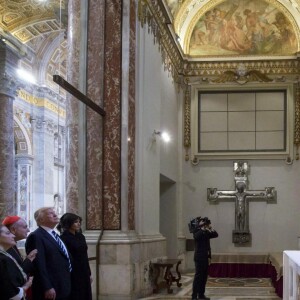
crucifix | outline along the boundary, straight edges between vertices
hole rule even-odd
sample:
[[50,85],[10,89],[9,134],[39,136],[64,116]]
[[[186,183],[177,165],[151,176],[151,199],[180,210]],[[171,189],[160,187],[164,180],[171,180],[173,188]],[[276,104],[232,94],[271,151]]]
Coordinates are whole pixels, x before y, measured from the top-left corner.
[[277,193],[274,187],[267,187],[263,190],[247,190],[248,185],[248,181],[249,167],[248,162],[238,161],[234,163],[233,169],[235,184],[235,191],[221,190],[220,191],[216,188],[207,188],[207,200],[212,204],[218,204],[220,200],[227,201],[235,201],[235,228],[233,231],[232,237],[233,243],[238,244],[243,244],[251,242],[251,234],[249,228],[249,201],[265,201],[268,203],[276,203],[277,199]]
[[53,81],[59,85],[75,97],[80,101],[85,104],[100,115],[103,116],[106,114],[104,110],[94,102],[82,93],[72,85],[65,80],[59,75],[53,75]]

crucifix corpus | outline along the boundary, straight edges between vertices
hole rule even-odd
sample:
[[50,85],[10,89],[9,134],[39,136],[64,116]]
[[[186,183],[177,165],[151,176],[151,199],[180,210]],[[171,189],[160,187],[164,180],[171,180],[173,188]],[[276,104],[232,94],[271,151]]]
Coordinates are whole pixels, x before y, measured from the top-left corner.
[[233,170],[234,174],[235,186],[235,191],[222,190],[220,191],[216,188],[207,188],[207,200],[212,204],[218,204],[219,200],[226,201],[235,201],[235,228],[233,231],[232,237],[233,243],[238,245],[245,244],[251,242],[251,234],[249,228],[249,201],[265,201],[268,203],[276,203],[277,199],[277,193],[274,187],[267,187],[263,190],[247,190],[248,185],[248,181],[249,167],[248,162],[239,161],[234,163]]

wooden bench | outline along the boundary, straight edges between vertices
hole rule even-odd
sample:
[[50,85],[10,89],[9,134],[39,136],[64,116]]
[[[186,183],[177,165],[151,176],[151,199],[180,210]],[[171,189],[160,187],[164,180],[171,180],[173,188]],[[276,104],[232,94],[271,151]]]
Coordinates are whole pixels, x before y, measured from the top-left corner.
[[[181,259],[163,259],[152,263],[153,270],[154,274],[154,280],[153,285],[154,283],[153,293],[158,293],[161,288],[166,287],[169,294],[173,292],[171,288],[172,282],[176,282],[178,287],[181,287],[182,284],[180,283],[181,275],[179,270],[179,266],[181,263]],[[163,281],[158,282],[158,279],[161,273],[161,271],[165,273],[164,274]],[[172,273],[172,269],[175,265],[176,276],[175,277]]]

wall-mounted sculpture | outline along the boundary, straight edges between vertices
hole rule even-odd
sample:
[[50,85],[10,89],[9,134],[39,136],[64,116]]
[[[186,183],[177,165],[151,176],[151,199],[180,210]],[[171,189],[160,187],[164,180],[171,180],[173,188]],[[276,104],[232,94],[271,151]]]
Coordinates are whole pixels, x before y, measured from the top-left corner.
[[212,204],[218,204],[220,200],[226,201],[227,200],[231,201],[235,201],[235,229],[233,230],[232,239],[234,244],[239,245],[249,243],[251,242],[251,234],[249,228],[249,201],[265,201],[268,203],[276,203],[277,197],[277,193],[274,187],[267,187],[263,190],[247,190],[248,182],[249,166],[247,162],[237,161],[239,162],[234,162],[234,171],[235,189],[234,191],[226,190],[220,190],[220,191],[216,188],[207,188],[207,200]]

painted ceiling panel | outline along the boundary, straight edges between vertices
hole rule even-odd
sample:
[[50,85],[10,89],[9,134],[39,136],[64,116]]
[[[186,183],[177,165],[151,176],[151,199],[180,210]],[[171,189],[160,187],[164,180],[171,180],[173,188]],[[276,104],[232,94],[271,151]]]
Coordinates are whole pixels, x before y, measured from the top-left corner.
[[185,39],[186,43],[184,48],[185,52],[191,56],[250,55],[266,55],[287,56],[295,54],[298,50],[298,44],[296,32],[297,28],[292,18],[287,18],[283,12],[278,8],[263,0],[255,1],[241,1],[237,4],[229,0],[206,11],[204,15],[201,15],[194,27],[189,30]]
[[299,52],[299,25],[300,20],[299,13],[299,0],[282,1],[270,0],[178,0],[165,0],[165,4],[168,8],[173,17],[173,21],[174,31],[179,38],[179,42],[185,55],[193,59],[208,57],[227,57],[239,55],[246,56],[292,56]]

